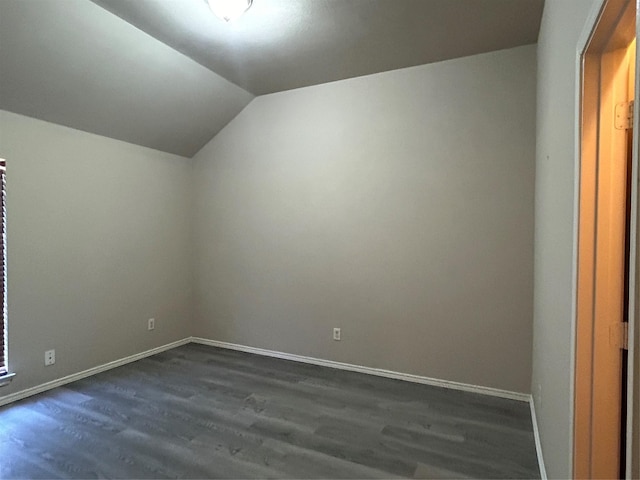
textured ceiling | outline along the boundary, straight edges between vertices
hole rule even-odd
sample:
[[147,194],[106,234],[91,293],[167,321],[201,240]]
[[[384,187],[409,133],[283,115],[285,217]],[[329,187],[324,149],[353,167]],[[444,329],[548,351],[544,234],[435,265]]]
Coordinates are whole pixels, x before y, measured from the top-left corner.
[[438,61],[533,43],[537,39],[544,0],[255,0],[250,10],[235,22],[227,24],[214,17],[203,0],[92,0],[100,5],[227,79],[257,95]]
[[532,43],[537,41],[543,0],[254,0],[254,6],[236,22],[227,24],[214,17],[203,0],[93,0],[0,0],[0,108],[113,138],[185,156],[192,156],[258,95]]
[[252,95],[98,6],[86,0],[0,0],[0,109],[6,110],[168,152],[191,157],[251,101]]

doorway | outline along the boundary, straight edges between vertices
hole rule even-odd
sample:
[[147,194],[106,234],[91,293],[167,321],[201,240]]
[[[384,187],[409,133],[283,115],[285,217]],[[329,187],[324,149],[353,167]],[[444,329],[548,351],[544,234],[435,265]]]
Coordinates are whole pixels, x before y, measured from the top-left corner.
[[624,478],[631,475],[631,430],[632,406],[633,364],[629,352],[629,331],[633,332],[634,314],[628,315],[635,302],[635,274],[637,153],[634,149],[634,108],[636,77],[636,3],[631,0],[608,0],[604,7],[582,57],[582,83],[581,102],[577,293],[574,419],[574,478]]

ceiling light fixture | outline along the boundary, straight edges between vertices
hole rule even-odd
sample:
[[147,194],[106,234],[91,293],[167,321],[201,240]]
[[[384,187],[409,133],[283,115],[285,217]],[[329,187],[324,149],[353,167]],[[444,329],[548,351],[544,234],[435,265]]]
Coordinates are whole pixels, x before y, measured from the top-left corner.
[[230,22],[237,19],[251,7],[253,0],[205,0],[214,14],[218,17],[226,22]]

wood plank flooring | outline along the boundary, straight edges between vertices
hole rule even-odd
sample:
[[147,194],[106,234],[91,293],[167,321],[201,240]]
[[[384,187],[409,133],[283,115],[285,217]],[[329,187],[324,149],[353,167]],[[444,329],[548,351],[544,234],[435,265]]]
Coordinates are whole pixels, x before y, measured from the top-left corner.
[[189,344],[0,408],[0,478],[539,478],[528,403],[439,388],[193,344]]

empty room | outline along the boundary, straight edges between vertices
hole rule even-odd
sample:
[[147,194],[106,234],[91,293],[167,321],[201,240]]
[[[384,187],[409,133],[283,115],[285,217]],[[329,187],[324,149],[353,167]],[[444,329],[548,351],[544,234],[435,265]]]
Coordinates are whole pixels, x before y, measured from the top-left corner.
[[0,478],[640,478],[640,373],[638,339],[638,210],[637,7],[634,0],[0,0]]

